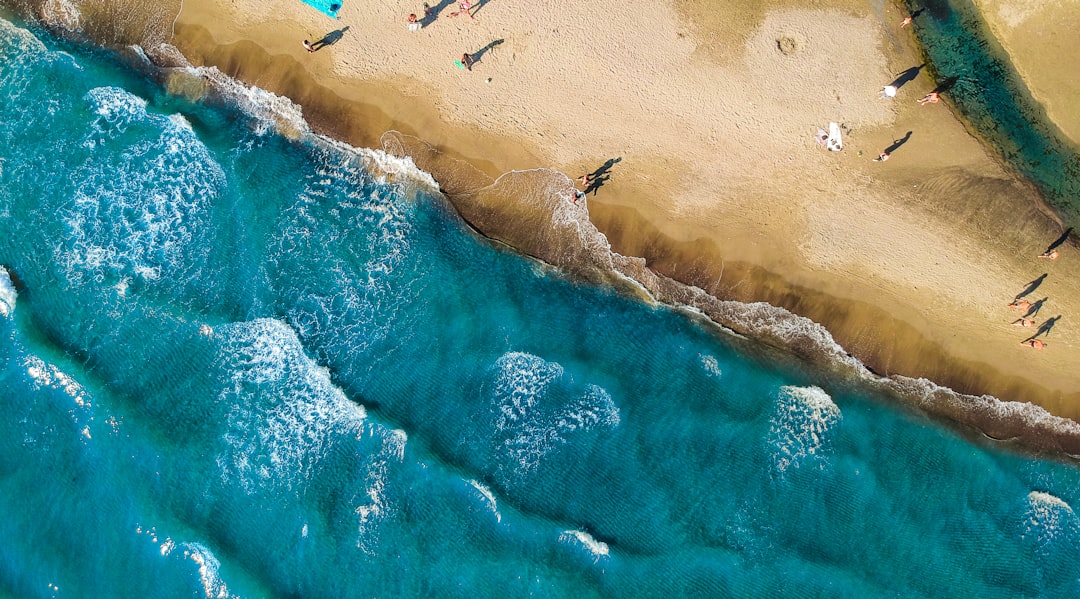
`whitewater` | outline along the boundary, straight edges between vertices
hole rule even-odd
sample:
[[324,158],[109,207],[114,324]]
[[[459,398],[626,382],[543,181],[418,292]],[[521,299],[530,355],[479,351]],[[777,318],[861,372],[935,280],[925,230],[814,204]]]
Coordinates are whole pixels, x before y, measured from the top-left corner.
[[[0,399],[7,415],[0,424],[0,592],[11,597],[709,596],[1075,596],[1080,590],[1079,472],[1060,451],[1039,457],[923,413],[967,413],[1042,433],[1052,449],[1074,434],[1067,424],[1025,406],[957,395],[922,381],[875,378],[812,323],[766,305],[719,302],[651,275],[608,249],[584,220],[554,211],[553,222],[578,235],[580,251],[561,242],[544,263],[475,234],[426,173],[383,151],[352,148],[311,134],[288,101],[228,81],[212,100],[185,99],[110,53],[58,40],[38,29],[0,19]],[[561,256],[584,256],[589,266],[623,278],[582,280],[580,263],[560,264]],[[553,176],[534,172],[510,174],[504,184]],[[567,205],[558,193],[535,205]],[[220,78],[220,74],[191,70],[190,77]]]

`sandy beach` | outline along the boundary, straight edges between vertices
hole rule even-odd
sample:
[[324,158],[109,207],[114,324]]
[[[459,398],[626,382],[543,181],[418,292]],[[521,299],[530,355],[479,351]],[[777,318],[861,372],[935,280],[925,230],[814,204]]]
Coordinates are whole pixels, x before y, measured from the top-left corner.
[[[622,255],[644,257],[651,268],[725,299],[768,301],[823,324],[846,349],[876,372],[927,378],[959,391],[1039,404],[1056,414],[1080,419],[1080,370],[1075,354],[1080,338],[1080,251],[1064,242],[1055,261],[1037,258],[1063,231],[1029,184],[1016,178],[955,116],[946,102],[922,107],[915,101],[935,87],[896,6],[843,0],[821,3],[786,1],[770,6],[679,0],[664,3],[568,2],[522,5],[491,0],[473,8],[473,19],[446,2],[437,5],[421,31],[406,29],[408,13],[424,14],[421,4],[345,2],[336,21],[297,0],[186,0],[168,38],[193,64],[208,66],[298,102],[316,130],[359,146],[380,148],[383,133],[394,129],[439,149],[439,160],[416,156],[450,196],[484,187],[504,172],[545,167],[574,178],[612,161],[601,185],[583,202],[590,219]],[[1002,3],[983,2],[991,24],[1047,112],[1073,140],[1079,138],[1075,88],[1054,86],[1068,67],[1040,62],[1062,45],[1060,35],[1030,49],[1027,43],[1054,13],[1030,6],[1022,19]],[[845,150],[827,153],[813,137],[832,120],[843,125]],[[1021,316],[1005,306],[1023,291],[1038,308],[1032,329],[1010,325]],[[1044,324],[1045,350],[1036,351],[1019,343]],[[912,76],[889,101],[879,91],[906,71]],[[310,54],[300,43],[334,33],[333,42]],[[480,56],[470,72],[453,64],[465,51]],[[886,163],[870,160],[899,142]]]

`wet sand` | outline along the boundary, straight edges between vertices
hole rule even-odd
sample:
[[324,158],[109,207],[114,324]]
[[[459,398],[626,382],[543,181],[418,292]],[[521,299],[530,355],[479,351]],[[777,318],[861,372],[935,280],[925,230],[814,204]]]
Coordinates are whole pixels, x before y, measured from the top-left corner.
[[[876,372],[927,378],[960,391],[1040,404],[1057,414],[1080,419],[1080,369],[1076,354],[1080,306],[1080,253],[1067,243],[1054,263],[1036,258],[1062,230],[1039,206],[1037,195],[970,135],[945,104],[922,107],[913,102],[935,86],[924,71],[903,85],[896,100],[878,99],[878,89],[921,61],[895,7],[848,2],[786,2],[777,7],[678,0],[673,5],[553,4],[547,14],[493,0],[470,22],[448,18],[449,8],[418,34],[404,30],[404,15],[419,8],[347,3],[336,22],[297,2],[273,2],[256,10],[250,1],[187,0],[175,25],[172,41],[196,65],[213,65],[230,75],[297,101],[316,130],[359,146],[381,147],[382,132],[393,130],[419,137],[442,153],[427,167],[450,195],[475,189],[507,171],[550,166],[574,178],[618,156],[609,180],[587,199],[590,218],[620,254],[644,257],[651,268],[727,299],[771,302],[824,324],[844,347]],[[1049,298],[1036,320],[1058,316],[1041,353],[1018,344],[1030,332],[1008,325],[1018,316],[1004,306],[1042,272],[1048,275],[1030,297]],[[826,153],[810,137],[829,120],[842,121],[849,129],[844,153]],[[471,74],[452,68],[460,48],[504,38]],[[349,25],[343,40],[315,54],[305,53],[298,40]],[[637,46],[629,47],[619,32],[591,30],[596,19],[630,30]],[[868,160],[908,132],[913,133],[885,164]],[[574,41],[554,49],[547,36],[549,25]]]

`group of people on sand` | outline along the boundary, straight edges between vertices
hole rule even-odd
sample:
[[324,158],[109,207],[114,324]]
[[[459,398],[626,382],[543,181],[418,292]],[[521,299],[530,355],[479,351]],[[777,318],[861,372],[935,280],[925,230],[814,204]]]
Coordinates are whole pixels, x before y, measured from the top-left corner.
[[[1025,328],[1035,327],[1036,321],[1028,316],[1033,316],[1037,313],[1039,301],[1034,304],[1027,300],[1017,296],[1007,307],[1008,307],[1020,313],[1021,317],[1010,324]],[[1042,350],[1047,346],[1046,342],[1036,337],[1043,331],[1039,330],[1033,336],[1021,341],[1020,344],[1036,350]],[[1053,247],[1049,248],[1037,257],[1052,260],[1056,260],[1059,256],[1058,250]]]
[[[429,3],[423,2],[423,18],[414,13],[408,14],[406,18],[406,28],[412,32],[419,32],[433,17],[434,12]],[[450,17],[465,15],[474,20],[473,9],[478,8],[479,4],[474,4],[469,0],[458,0],[459,10],[451,13]],[[463,53],[462,57],[454,63],[460,68],[471,71],[477,59],[469,53]],[[306,39],[301,43],[308,53],[312,53],[324,46],[329,44],[325,39],[314,42]],[[340,5],[331,5],[335,7],[340,8]]]
[[[919,105],[934,104],[939,103],[941,99],[940,92],[935,90],[928,93],[917,101]],[[882,97],[886,99],[891,99],[897,95],[899,83],[895,85],[889,85],[882,88]],[[904,28],[911,24],[915,18],[921,13],[923,9],[919,9],[904,18],[899,27]],[[885,162],[892,156],[888,148],[886,150],[880,153],[878,157],[872,160],[874,162]],[[890,149],[896,149],[893,145]]]

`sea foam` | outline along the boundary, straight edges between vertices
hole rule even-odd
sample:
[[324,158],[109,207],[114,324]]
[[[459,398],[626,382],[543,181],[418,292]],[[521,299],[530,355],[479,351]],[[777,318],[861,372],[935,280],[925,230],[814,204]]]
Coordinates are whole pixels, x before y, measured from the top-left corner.
[[1043,546],[1050,544],[1059,539],[1076,533],[1080,523],[1071,507],[1063,500],[1046,492],[1032,491],[1027,495],[1027,506],[1025,517],[1023,536],[1034,540],[1038,545]]
[[772,452],[772,462],[775,469],[782,473],[792,467],[799,468],[808,463],[817,462],[819,466],[824,464],[823,450],[827,447],[834,428],[841,418],[840,410],[825,391],[817,387],[803,387],[785,386],[780,389],[770,424],[769,441]]
[[328,372],[307,357],[294,331],[280,320],[262,319],[251,322],[227,325],[217,330],[226,341],[222,359],[231,374],[232,382],[222,391],[219,401],[231,407],[224,439],[228,447],[217,459],[226,483],[236,482],[250,495],[265,485],[293,489],[303,484],[315,473],[321,460],[333,447],[361,434],[366,414],[363,407],[349,400],[331,380]]
[[569,545],[575,545],[584,549],[589,552],[594,563],[596,563],[610,555],[610,550],[608,544],[597,540],[590,534],[581,530],[565,530],[559,536],[559,541]]
[[17,296],[17,292],[6,268],[0,266],[0,315],[7,317],[11,315],[15,308]]
[[220,563],[211,551],[203,545],[192,542],[183,544],[183,555],[198,565],[198,573],[205,595],[209,599],[228,599],[234,597],[229,591],[227,586],[220,574]]
[[[207,239],[209,208],[225,186],[225,175],[181,115],[164,116],[147,114],[144,101],[119,88],[103,87],[89,91],[84,98],[95,117],[83,141],[89,147],[108,146],[110,151],[93,151],[98,158],[74,170],[71,178],[74,183],[73,198],[60,211],[67,228],[63,242],[55,249],[57,262],[62,265],[71,285],[81,285],[88,280],[116,285],[126,280],[177,288],[200,284],[213,239]],[[138,126],[137,134],[124,133]]]
[[474,479],[467,481],[480,495],[485,501],[489,510],[490,510],[495,517],[497,522],[501,522],[502,517],[498,510],[496,498],[492,491],[486,486]]
[[520,352],[508,352],[496,361],[491,397],[494,415],[492,423],[499,474],[502,482],[508,482],[533,471],[552,450],[569,442],[572,434],[618,426],[620,421],[619,410],[607,391],[597,385],[588,385],[582,393],[566,389],[570,382],[562,380],[565,374],[562,366],[534,355]]

